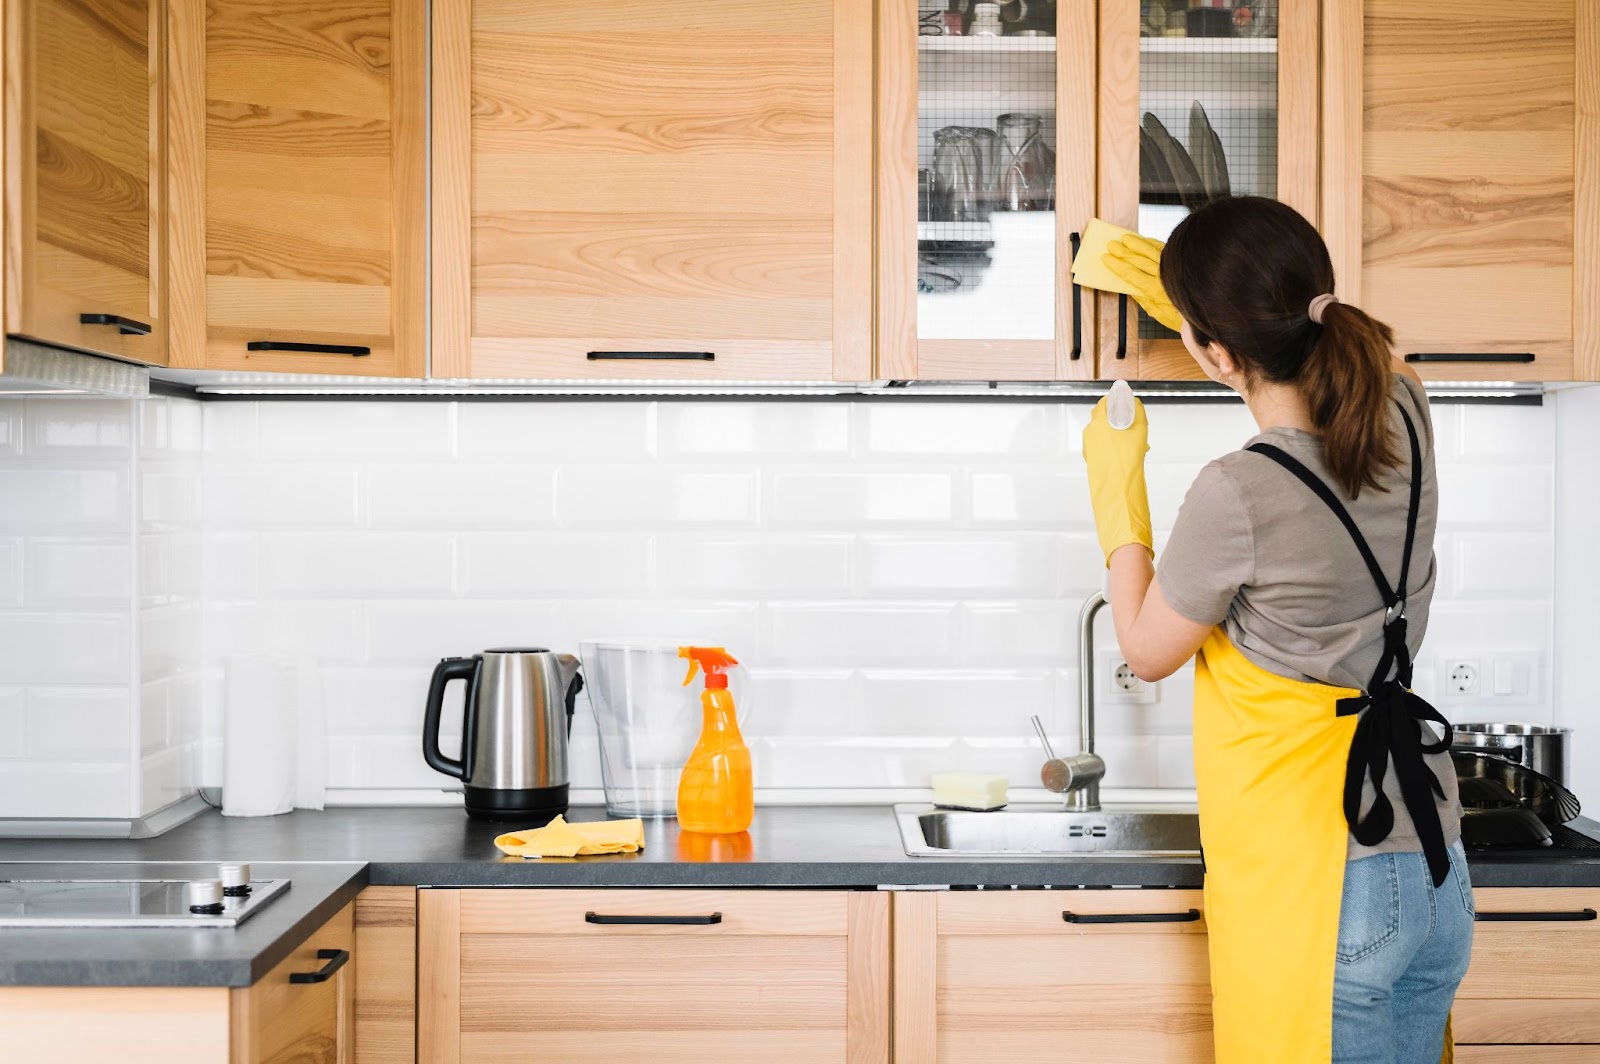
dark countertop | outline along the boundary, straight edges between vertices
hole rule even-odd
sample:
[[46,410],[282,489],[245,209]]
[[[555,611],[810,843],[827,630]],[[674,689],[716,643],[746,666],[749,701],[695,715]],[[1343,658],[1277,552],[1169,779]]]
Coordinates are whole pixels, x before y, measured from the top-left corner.
[[[138,931],[99,933],[0,930],[0,985],[248,985],[366,885],[573,887],[740,887],[809,888],[948,887],[955,889],[1132,886],[1188,889],[1202,885],[1198,859],[910,857],[904,853],[893,813],[888,806],[762,807],[746,839],[680,835],[674,821],[647,821],[644,853],[609,857],[533,860],[504,857],[492,840],[509,827],[470,820],[459,808],[411,807],[346,808],[251,819],[224,818],[212,811],[150,840],[0,839],[0,862],[160,862],[248,860],[262,873],[286,874],[295,881],[290,893],[235,931]],[[1600,886],[1599,848],[1590,856],[1553,856],[1519,859],[1470,855],[1470,865],[1476,886]],[[1600,823],[1582,818],[1572,826],[1600,840]],[[572,820],[604,819],[603,809],[573,809]],[[283,870],[271,862],[323,862]],[[6,873],[43,876],[38,866]]]
[[[49,986],[249,986],[270,970],[353,899],[367,883],[366,866],[358,862],[304,864],[260,862],[252,865],[255,878],[289,878],[291,888],[234,929],[206,928],[191,930],[133,929],[0,929],[0,985]],[[0,879],[197,878],[216,875],[215,865],[142,862],[86,868],[82,863],[0,863]],[[92,854],[100,843],[78,840],[69,861],[102,860]],[[9,841],[0,839],[0,861],[17,861]]]

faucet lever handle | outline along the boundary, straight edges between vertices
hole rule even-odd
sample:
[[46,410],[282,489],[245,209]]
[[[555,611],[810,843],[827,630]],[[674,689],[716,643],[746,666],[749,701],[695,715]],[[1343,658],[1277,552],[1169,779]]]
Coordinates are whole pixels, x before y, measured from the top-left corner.
[[1032,715],[1031,721],[1036,732],[1040,739],[1047,758],[1052,761],[1057,759],[1039,715]]

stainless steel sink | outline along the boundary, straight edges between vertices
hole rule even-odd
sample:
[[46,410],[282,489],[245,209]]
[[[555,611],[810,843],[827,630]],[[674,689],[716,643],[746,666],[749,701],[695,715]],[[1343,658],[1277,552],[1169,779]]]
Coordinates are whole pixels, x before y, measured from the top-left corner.
[[1072,811],[1057,805],[1014,805],[992,813],[942,810],[926,805],[903,805],[894,807],[905,850],[909,856],[1053,856],[1195,857],[1200,850],[1200,840],[1197,813],[1191,805],[1110,805],[1095,811]]

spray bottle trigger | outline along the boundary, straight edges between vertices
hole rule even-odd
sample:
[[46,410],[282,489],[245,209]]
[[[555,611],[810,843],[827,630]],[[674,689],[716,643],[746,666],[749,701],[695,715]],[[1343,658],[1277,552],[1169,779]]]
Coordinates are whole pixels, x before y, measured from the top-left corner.
[[693,682],[699,670],[700,664],[698,658],[689,656],[689,669],[685,679],[682,685],[687,686]]

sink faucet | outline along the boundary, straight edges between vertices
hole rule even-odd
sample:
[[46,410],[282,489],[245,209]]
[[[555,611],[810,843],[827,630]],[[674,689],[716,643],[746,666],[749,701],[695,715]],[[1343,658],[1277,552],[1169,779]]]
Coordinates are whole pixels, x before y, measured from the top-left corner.
[[1066,808],[1076,811],[1094,811],[1099,809],[1099,784],[1105,773],[1105,762],[1095,753],[1094,708],[1094,672],[1093,623],[1100,609],[1107,605],[1106,597],[1098,591],[1086,601],[1079,615],[1080,742],[1080,753],[1064,758],[1056,757],[1040,720],[1035,716],[1032,721],[1041,739],[1047,758],[1041,773],[1041,780],[1047,789],[1065,795]]

